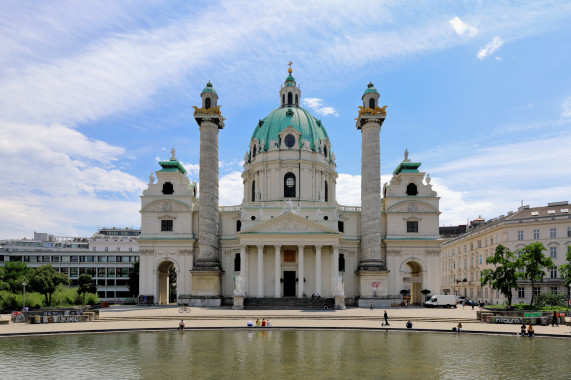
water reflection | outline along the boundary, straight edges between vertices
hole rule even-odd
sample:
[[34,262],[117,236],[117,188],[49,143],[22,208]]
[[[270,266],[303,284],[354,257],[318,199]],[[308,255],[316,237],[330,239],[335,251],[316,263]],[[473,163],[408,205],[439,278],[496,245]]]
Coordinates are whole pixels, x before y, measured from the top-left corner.
[[52,336],[0,339],[0,372],[3,379],[28,377],[39,378],[120,378],[124,379],[176,377],[193,378],[325,378],[424,378],[464,379],[493,378],[569,378],[569,339],[555,339],[452,334],[437,334],[406,332],[312,331],[299,331],[259,330],[201,331]]

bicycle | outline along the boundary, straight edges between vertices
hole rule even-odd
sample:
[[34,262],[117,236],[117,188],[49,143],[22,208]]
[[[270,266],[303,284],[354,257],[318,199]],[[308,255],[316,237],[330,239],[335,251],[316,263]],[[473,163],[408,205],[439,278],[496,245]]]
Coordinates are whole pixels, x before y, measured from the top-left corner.
[[189,304],[182,304],[182,305],[179,309],[179,313],[183,313],[184,312],[189,313],[191,312],[191,308],[187,305]]

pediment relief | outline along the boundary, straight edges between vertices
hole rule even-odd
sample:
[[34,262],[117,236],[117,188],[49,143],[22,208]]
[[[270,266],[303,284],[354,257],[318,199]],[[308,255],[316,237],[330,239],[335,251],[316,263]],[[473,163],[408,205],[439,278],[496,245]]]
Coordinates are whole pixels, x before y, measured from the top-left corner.
[[417,201],[410,201],[406,201],[400,202],[388,208],[386,212],[411,213],[418,213],[435,212],[439,212],[436,208],[426,203]]
[[339,232],[311,221],[309,221],[292,213],[287,213],[289,214],[281,215],[275,218],[261,223],[243,231],[239,234],[244,234],[277,233],[275,234],[284,233],[301,233],[305,234],[310,233],[335,234],[340,234]]
[[168,213],[175,212],[186,212],[191,211],[191,208],[187,205],[179,201],[173,200],[157,200],[144,207],[142,211],[145,212],[164,212]]

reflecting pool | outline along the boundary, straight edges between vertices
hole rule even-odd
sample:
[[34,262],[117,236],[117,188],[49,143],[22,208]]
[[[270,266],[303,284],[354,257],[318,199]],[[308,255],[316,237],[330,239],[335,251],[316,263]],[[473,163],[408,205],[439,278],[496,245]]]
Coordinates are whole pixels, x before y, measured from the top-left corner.
[[155,379],[168,378],[247,378],[251,379],[304,378],[335,379],[341,378],[436,379],[547,378],[558,379],[571,378],[571,339],[565,339],[407,332],[357,331],[320,331],[257,330],[161,332],[41,336],[0,339],[0,375],[1,379],[32,378],[52,379],[81,378]]

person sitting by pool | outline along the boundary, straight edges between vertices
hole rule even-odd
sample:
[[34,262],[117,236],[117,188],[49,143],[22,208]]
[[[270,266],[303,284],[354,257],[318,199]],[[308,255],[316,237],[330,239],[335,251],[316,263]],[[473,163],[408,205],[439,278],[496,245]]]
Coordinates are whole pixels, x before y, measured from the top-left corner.
[[269,320],[266,321],[266,326],[268,327],[272,327],[272,326]]
[[534,329],[532,325],[530,324],[529,323],[527,333],[529,337],[534,337]]
[[179,323],[179,330],[183,331],[185,327],[185,323],[184,320],[181,320]]
[[261,323],[259,319],[257,319],[256,322],[256,327],[260,327],[261,325]]
[[526,332],[526,327],[525,323],[522,323],[520,330],[520,335],[523,336],[527,335]]
[[247,326],[249,327],[253,327],[253,322],[250,320],[247,321]]
[[413,325],[411,321],[409,319],[406,324],[406,328],[411,329]]
[[462,330],[462,326],[461,322],[458,322],[457,329],[456,331],[459,332],[463,331]]
[[266,320],[264,319],[262,319],[261,324],[262,327],[266,327]]

